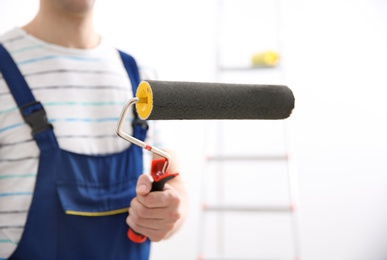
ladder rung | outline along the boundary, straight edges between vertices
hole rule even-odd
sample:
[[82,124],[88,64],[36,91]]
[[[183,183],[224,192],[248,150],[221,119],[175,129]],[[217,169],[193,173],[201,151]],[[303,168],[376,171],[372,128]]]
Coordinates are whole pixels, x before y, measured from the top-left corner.
[[296,260],[300,258],[250,258],[232,257],[222,257],[218,256],[204,257],[203,256],[198,258],[200,260]]
[[212,155],[207,157],[207,160],[216,161],[264,161],[281,161],[288,160],[288,156],[286,155],[266,155],[246,156],[242,156],[220,155]]
[[287,212],[292,212],[295,208],[291,206],[250,206],[230,205],[203,205],[203,210],[208,211],[224,211],[245,212],[276,212],[280,213]]

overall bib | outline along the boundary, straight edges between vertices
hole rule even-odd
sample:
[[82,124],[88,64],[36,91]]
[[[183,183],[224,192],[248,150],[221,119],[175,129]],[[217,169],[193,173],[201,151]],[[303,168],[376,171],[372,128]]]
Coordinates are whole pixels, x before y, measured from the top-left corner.
[[[40,149],[39,165],[35,188],[24,231],[18,246],[10,259],[37,259],[41,260],[72,259],[91,260],[100,259],[109,260],[134,259],[145,260],[149,258],[150,241],[140,244],[132,243],[127,237],[128,227],[126,223],[127,212],[130,202],[135,195],[135,188],[138,176],[142,173],[142,148],[134,145],[122,152],[100,156],[91,156],[69,152],[60,148],[51,125],[47,121],[43,106],[35,100],[31,91],[8,52],[0,44],[0,69],[17,103],[25,121],[31,126],[33,136]],[[125,67],[128,72],[134,91],[139,82],[138,70],[134,58],[124,53],[120,52]],[[135,120],[133,126],[133,136],[141,140],[145,139],[147,127],[143,122]]]

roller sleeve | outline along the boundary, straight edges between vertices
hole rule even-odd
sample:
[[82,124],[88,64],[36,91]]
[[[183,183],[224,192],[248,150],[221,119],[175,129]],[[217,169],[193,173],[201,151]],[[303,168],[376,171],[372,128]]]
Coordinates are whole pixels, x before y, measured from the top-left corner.
[[294,107],[295,99],[292,92],[287,86],[281,85],[264,85],[219,83],[164,81],[148,80],[141,82],[136,95],[139,99],[136,108],[141,119],[156,120],[205,119],[213,120],[230,119],[284,119],[289,117]]

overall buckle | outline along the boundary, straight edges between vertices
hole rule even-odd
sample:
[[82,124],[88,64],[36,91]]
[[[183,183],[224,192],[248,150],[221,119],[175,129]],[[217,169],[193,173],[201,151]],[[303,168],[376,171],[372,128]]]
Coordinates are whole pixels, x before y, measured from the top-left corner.
[[34,101],[34,102],[26,104],[21,107],[20,108],[21,113],[25,122],[32,128],[32,134],[33,136],[39,133],[48,129],[53,129],[53,126],[50,124],[48,122],[45,110],[41,103],[37,101]]

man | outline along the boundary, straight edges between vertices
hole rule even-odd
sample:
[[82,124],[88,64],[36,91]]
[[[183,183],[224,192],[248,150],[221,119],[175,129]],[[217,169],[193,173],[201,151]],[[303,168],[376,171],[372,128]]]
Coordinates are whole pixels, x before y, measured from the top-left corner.
[[[168,182],[162,192],[151,192],[152,180],[148,174],[141,174],[142,164],[141,148],[130,144],[115,135],[115,129],[123,104],[133,95],[131,87],[136,87],[137,68],[132,58],[106,45],[93,28],[93,0],[41,0],[39,11],[34,19],[22,28],[16,28],[0,37],[0,43],[12,61],[2,66],[0,81],[0,258],[21,259],[147,259],[149,255],[149,241],[135,244],[126,237],[128,227],[156,242],[169,237],[182,225],[186,211],[187,199],[181,179],[179,175]],[[145,130],[142,124],[128,124],[129,131],[137,138],[145,139]],[[123,64],[125,58],[130,64],[129,78]],[[176,165],[172,161],[169,172],[176,172]],[[0,57],[0,62],[8,61],[5,54]],[[17,69],[10,69],[13,61]],[[44,120],[46,113],[48,121]]]

